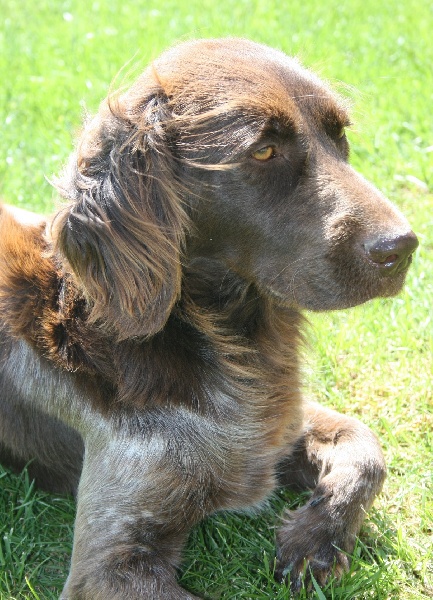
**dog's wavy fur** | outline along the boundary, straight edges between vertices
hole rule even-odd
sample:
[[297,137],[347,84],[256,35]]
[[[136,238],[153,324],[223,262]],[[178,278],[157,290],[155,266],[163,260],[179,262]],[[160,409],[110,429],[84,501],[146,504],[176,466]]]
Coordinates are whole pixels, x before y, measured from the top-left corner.
[[[405,220],[389,202],[347,164],[348,144],[343,129],[350,123],[345,105],[317,77],[280,52],[240,39],[186,42],[166,52],[147,69],[129,91],[108,98],[84,128],[75,153],[55,185],[68,204],[49,221],[4,208],[0,214],[0,450],[3,461],[19,469],[27,463],[38,484],[50,490],[77,494],[77,514],[71,571],[61,597],[68,600],[194,599],[176,583],[175,572],[189,529],[208,513],[260,504],[278,484],[314,490],[308,504],[287,516],[277,535],[277,577],[290,577],[293,590],[299,589],[305,561],[320,583],[345,569],[365,513],[383,484],[385,465],[376,437],[356,420],[302,400],[299,361],[303,335],[302,309],[325,310],[346,307],[399,292],[411,258],[394,268],[368,258],[366,248],[375,240],[416,240]],[[388,262],[397,261],[392,250]]]

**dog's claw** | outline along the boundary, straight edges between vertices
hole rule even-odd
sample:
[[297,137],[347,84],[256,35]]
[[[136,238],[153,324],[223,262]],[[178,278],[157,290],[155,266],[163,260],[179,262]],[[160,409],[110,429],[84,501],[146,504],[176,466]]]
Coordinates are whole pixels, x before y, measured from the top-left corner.
[[281,557],[278,560],[274,575],[276,580],[281,583],[285,582],[290,585],[290,590],[294,595],[300,592],[304,584],[307,588],[311,587],[312,577],[322,587],[326,585],[330,578],[333,577],[338,580],[342,577],[343,573],[349,571],[350,563],[348,556],[335,548],[333,552],[327,552],[328,558],[323,560],[316,557],[307,557],[300,559],[293,559],[288,562]]
[[285,582],[290,584],[291,593],[295,594],[299,593],[302,587],[302,576],[303,570],[296,575],[295,565],[293,563],[285,566],[277,567],[274,574],[275,578],[280,584]]

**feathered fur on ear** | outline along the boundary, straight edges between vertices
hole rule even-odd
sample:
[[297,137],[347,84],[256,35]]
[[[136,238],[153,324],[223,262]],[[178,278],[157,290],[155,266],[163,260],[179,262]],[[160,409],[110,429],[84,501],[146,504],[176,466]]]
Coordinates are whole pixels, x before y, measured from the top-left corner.
[[176,174],[176,162],[170,147],[170,116],[167,99],[161,89],[156,84],[152,90],[139,95],[136,88],[114,100],[107,100],[102,104],[98,114],[84,130],[78,149],[57,186],[63,196],[71,200],[71,204],[54,222],[53,234],[58,250],[66,259],[75,278],[88,300],[91,308],[90,319],[114,330],[119,339],[152,335],[163,327],[180,293],[181,275],[181,251],[188,221],[182,206]]

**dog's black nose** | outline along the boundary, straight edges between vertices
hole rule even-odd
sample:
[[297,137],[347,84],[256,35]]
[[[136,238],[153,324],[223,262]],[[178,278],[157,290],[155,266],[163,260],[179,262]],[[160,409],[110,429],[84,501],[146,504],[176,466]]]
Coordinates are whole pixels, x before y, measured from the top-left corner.
[[407,269],[411,262],[413,253],[418,246],[419,242],[415,234],[412,231],[395,237],[382,237],[371,240],[364,243],[364,249],[367,256],[371,261],[380,267],[384,274],[394,275]]

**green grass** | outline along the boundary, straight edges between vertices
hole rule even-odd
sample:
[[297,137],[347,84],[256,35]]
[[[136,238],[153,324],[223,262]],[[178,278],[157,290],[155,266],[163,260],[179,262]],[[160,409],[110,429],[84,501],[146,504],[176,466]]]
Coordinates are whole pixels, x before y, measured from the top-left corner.
[[[338,89],[352,100],[355,125],[351,133],[352,163],[387,194],[407,215],[422,242],[403,293],[397,299],[379,300],[350,311],[326,315],[311,315],[311,351],[306,358],[307,392],[346,413],[358,416],[380,436],[389,466],[388,480],[364,527],[355,551],[352,570],[343,580],[322,590],[315,586],[309,596],[318,599],[419,599],[433,597],[433,470],[432,325],[433,303],[433,138],[432,127],[433,83],[433,16],[430,0],[405,0],[397,4],[366,0],[311,2],[200,0],[94,1],[70,0],[0,0],[0,194],[9,202],[39,211],[51,210],[55,199],[47,179],[58,171],[71,150],[84,108],[94,111],[110,83],[126,63],[143,65],[173,41],[199,36],[242,35],[299,55],[304,62],[335,83]],[[57,598],[68,570],[74,511],[72,501],[35,491],[25,474],[18,476],[0,470],[0,600]],[[209,520],[192,533],[182,576],[184,584],[204,596],[227,600],[288,599],[288,591],[273,581],[273,535],[283,503],[297,504],[302,498],[280,493],[260,516],[221,515]]]

